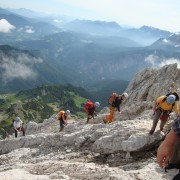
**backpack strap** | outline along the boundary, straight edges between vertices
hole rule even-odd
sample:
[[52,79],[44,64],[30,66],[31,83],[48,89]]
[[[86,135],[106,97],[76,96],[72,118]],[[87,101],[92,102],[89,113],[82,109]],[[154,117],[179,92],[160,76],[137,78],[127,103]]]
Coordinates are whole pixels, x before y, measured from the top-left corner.
[[162,103],[166,101],[167,97],[167,96],[161,101]]

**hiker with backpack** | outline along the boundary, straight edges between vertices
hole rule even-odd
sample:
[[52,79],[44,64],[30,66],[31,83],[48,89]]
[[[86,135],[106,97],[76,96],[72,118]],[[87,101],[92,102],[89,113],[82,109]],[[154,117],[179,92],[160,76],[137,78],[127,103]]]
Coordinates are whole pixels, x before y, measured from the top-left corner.
[[[158,163],[160,167],[167,169],[174,169],[172,168],[180,169],[180,161],[179,163],[180,155],[178,152],[179,152],[180,130],[180,117],[178,116],[176,120],[174,122],[170,131],[166,136],[166,137],[159,147],[157,151],[157,163]],[[175,180],[179,180],[180,178],[180,172],[172,179]],[[175,145],[177,144],[178,146]],[[175,161],[175,165],[174,163]]]
[[160,131],[162,131],[169,117],[171,112],[174,110],[177,116],[179,115],[179,109],[178,102],[175,102],[179,99],[173,94],[172,93],[158,97],[155,101],[153,109],[154,113],[154,115],[153,124],[149,133],[151,135],[153,134],[156,128],[157,124],[160,118],[161,121],[160,126]]
[[88,124],[90,119],[94,119],[94,116],[98,116],[97,115],[95,111],[97,107],[98,108],[100,105],[100,103],[98,102],[93,103],[92,101],[87,101],[85,105],[85,110],[87,114],[87,124]]
[[67,124],[67,118],[70,117],[70,110],[65,110],[67,111],[62,110],[59,112],[58,119],[60,122],[59,121],[60,125],[60,129],[59,132],[61,132]]
[[110,110],[110,114],[103,119],[104,123],[110,123],[114,121],[114,114],[117,110],[121,116],[120,106],[123,101],[127,98],[128,98],[128,94],[125,92],[121,95],[116,94],[118,93],[112,93],[112,94],[108,100],[109,104],[110,104],[109,108]]
[[22,119],[21,121],[20,117],[17,116],[14,120],[13,118],[13,122],[12,120],[15,134],[15,138],[17,138],[18,132],[22,132],[24,137],[25,135],[25,130],[24,129]]

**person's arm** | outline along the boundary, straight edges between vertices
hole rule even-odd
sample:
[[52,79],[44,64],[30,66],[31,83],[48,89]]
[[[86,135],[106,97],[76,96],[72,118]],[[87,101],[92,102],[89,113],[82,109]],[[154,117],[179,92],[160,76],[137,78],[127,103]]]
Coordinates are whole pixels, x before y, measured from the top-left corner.
[[165,139],[159,147],[157,153],[157,162],[159,165],[159,166],[163,167],[163,168],[167,166],[169,160],[173,150],[173,147],[175,143],[177,137],[175,132],[172,128],[169,133],[167,135]]
[[174,109],[174,110],[176,114],[176,116],[179,116],[180,115],[179,110],[179,106],[177,102],[175,102]]
[[22,123],[23,124],[21,119],[20,122],[20,127],[22,127]]

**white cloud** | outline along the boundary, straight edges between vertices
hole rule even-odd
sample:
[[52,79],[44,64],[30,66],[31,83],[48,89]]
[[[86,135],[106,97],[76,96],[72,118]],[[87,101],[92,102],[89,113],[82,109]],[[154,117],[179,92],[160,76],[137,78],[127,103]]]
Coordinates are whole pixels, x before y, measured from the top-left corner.
[[166,65],[173,64],[177,63],[177,68],[180,69],[180,61],[179,59],[171,58],[167,59],[163,59],[155,55],[152,54],[150,55],[149,56],[145,58],[145,62],[147,62],[151,64],[152,66],[152,67],[156,68],[160,68]]
[[42,61],[43,60],[39,58],[39,59],[32,57],[31,57],[26,54],[22,54],[24,53],[20,54],[16,57],[17,58],[11,57],[10,58],[4,55],[2,55],[1,59],[2,61],[0,65],[0,69],[2,69],[2,78],[4,83],[8,83],[8,82],[13,80],[16,79],[24,79],[22,80],[30,79],[34,79],[37,77],[37,73],[33,70],[33,65],[37,63],[41,63]]
[[34,33],[35,32],[32,26],[24,26],[26,27],[21,27],[16,31],[21,32],[30,33]]
[[15,29],[15,27],[9,23],[6,19],[0,19],[0,32],[5,33],[10,33],[11,31],[11,30]]
[[150,64],[154,67],[155,67],[159,58],[159,57],[152,54],[153,55],[149,55],[149,56],[145,58],[145,62],[151,63]]
[[55,19],[54,18],[53,22],[58,23],[63,23],[63,20],[59,19],[61,20]]
[[32,26],[24,26],[26,27],[21,27],[16,31],[21,32],[30,33],[34,33],[35,32]]
[[167,65],[177,63],[177,66],[179,70],[180,68],[180,60],[179,59],[171,58],[169,59],[164,60],[158,65],[161,67],[165,65]]
[[26,33],[34,33],[35,31],[31,29],[26,29],[26,31],[25,29]]
[[163,40],[164,43],[168,43],[169,41],[169,39],[168,41],[165,37]]
[[34,33],[36,31],[34,31],[32,26],[25,26],[25,32],[28,33]]

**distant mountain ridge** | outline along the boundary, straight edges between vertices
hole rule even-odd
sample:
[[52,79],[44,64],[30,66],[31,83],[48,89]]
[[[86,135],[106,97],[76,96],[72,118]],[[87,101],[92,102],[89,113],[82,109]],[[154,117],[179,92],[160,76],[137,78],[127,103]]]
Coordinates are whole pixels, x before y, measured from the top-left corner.
[[163,30],[156,28],[148,26],[145,26],[145,25],[139,28],[140,33],[141,32],[149,33],[149,34],[153,35],[153,34],[158,37],[159,35],[159,38],[166,37],[168,37],[169,36],[171,32],[164,30]]
[[77,19],[73,21],[68,23],[65,27],[66,29],[74,31],[83,33],[87,33],[97,35],[104,35],[105,33],[107,36],[109,32],[109,35],[112,35],[112,33],[116,33],[121,29],[120,25],[119,25],[115,22],[98,21],[85,20],[81,20]]
[[[58,17],[57,15],[53,17],[53,15],[44,14],[36,12],[31,13],[31,10],[24,9],[20,9],[19,11],[15,9],[11,9],[5,10],[6,9],[1,9],[0,11],[0,15],[1,19],[5,14],[6,16],[6,17],[9,22],[13,22],[8,16],[11,15],[13,20],[13,16],[17,17],[18,16],[25,19],[29,21],[31,21],[31,23],[27,22],[27,25],[30,26],[34,27],[34,31],[43,35],[47,34],[49,31],[49,34],[61,31],[62,29],[65,30],[75,31],[75,32],[91,34],[95,35],[118,36],[122,38],[126,38],[134,41],[138,44],[144,45],[148,45],[152,43],[158,39],[159,38],[164,38],[171,34],[170,32],[151,27],[145,26],[140,27],[142,28],[137,29],[133,28],[129,28],[129,29],[121,27],[118,23],[114,22],[110,22],[95,20],[97,21],[74,19],[69,17],[61,16]],[[42,22],[46,23],[46,26],[42,27],[34,24],[32,23],[38,22],[38,23]],[[18,22],[22,24],[23,23],[19,18],[18,21],[13,23],[15,27],[17,22]],[[32,14],[32,16],[29,15]],[[63,21],[65,22],[60,22]]]
[[171,34],[170,36],[166,38],[162,38],[157,41],[151,45],[153,46],[151,47],[155,47],[158,48],[156,47],[167,50],[170,49],[174,51],[180,52],[180,33],[174,33],[176,34]]
[[125,38],[130,39],[140,44],[144,45],[148,45],[152,43],[160,38],[168,37],[171,33],[171,32],[152,27],[146,26],[145,25],[139,28],[125,28],[121,27],[118,23],[114,22],[93,21],[91,20],[81,20],[77,19],[71,22],[70,22],[64,26],[65,29],[83,33],[93,34],[94,35],[98,35],[103,36],[101,35],[112,36],[118,36],[122,38]]

